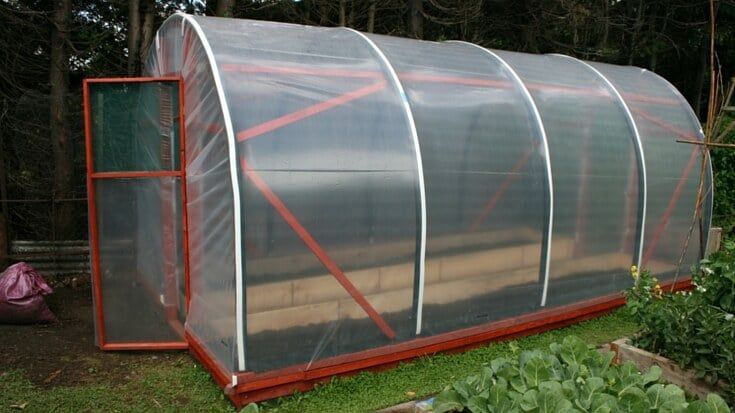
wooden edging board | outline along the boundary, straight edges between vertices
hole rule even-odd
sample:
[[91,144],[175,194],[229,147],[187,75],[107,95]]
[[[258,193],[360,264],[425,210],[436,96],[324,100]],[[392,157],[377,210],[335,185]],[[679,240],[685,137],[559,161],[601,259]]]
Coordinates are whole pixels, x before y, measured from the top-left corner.
[[709,393],[721,393],[727,385],[722,380],[715,385],[711,385],[704,380],[696,377],[696,372],[692,370],[686,370],[679,367],[677,363],[669,359],[636,347],[631,344],[629,338],[622,338],[610,344],[610,350],[616,354],[615,358],[615,362],[622,363],[629,361],[633,362],[640,371],[645,371],[654,365],[658,365],[662,371],[662,377],[665,381],[679,386],[686,392],[704,400]]
[[[249,372],[235,373],[238,385],[228,386],[226,393],[237,406],[291,394],[295,391],[305,391],[311,389],[317,383],[328,381],[334,376],[350,375],[365,370],[380,370],[394,367],[400,362],[435,353],[459,351],[480,346],[486,343],[525,336],[566,326],[603,315],[625,304],[623,293],[616,293],[578,303],[544,310],[483,325],[425,338],[419,338],[406,342],[360,352],[338,356],[305,365],[299,365],[268,372]],[[686,278],[676,283],[674,289],[682,289],[690,287],[690,279]],[[203,356],[194,352],[195,356]]]
[[[292,394],[296,391],[305,391],[313,388],[315,384],[331,380],[333,376],[351,375],[364,370],[381,370],[393,367],[399,363],[423,356],[444,352],[455,352],[477,347],[493,341],[498,341],[530,335],[566,326],[603,315],[626,303],[621,292],[569,305],[547,309],[483,325],[373,349],[329,358],[305,365],[299,365],[267,372],[242,372],[232,374],[232,383],[228,379],[230,375],[204,348],[191,334],[187,334],[190,352],[212,373],[217,383],[236,406],[240,407],[250,403]],[[673,287],[677,290],[690,288],[690,278],[678,281]]]

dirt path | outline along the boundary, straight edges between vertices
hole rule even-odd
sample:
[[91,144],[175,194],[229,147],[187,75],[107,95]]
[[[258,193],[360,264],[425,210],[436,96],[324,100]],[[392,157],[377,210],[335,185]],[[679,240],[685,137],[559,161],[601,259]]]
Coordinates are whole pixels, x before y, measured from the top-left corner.
[[188,357],[185,352],[103,352],[96,348],[94,341],[94,331],[91,289],[87,286],[78,288],[60,287],[46,300],[50,307],[60,320],[59,324],[19,326],[0,325],[0,373],[12,370],[22,370],[33,383],[43,387],[60,386],[67,386],[105,382],[113,384],[127,383],[134,368],[145,365],[153,365],[158,366]]

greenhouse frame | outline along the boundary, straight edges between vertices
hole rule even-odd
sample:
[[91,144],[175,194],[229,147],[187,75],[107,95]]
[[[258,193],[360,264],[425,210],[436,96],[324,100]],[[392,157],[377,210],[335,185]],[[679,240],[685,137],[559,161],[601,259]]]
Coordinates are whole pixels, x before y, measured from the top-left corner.
[[[689,282],[688,270],[703,256],[711,220],[712,172],[703,146],[676,141],[703,141],[701,125],[683,96],[663,78],[648,70],[586,61],[560,55],[534,55],[492,50],[461,41],[432,42],[362,33],[354,30],[178,14],[170,16],[158,30],[141,78],[86,79],[84,87],[91,252],[97,345],[104,350],[190,349],[237,406],[306,389],[334,375],[390,366],[402,360],[554,328],[599,315],[625,303],[621,292],[632,284],[630,265],[650,269],[662,282],[684,286]],[[703,217],[689,234],[698,192],[704,193]],[[679,266],[683,246],[691,244]]]

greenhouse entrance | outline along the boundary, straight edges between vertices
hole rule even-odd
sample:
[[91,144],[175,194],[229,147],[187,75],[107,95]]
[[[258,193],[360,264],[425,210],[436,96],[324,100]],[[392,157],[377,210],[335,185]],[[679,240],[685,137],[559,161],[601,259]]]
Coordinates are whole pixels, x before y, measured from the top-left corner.
[[183,119],[181,115],[182,99],[182,84],[178,78],[87,79],[84,84],[85,118],[90,228],[97,345],[106,350],[147,349],[182,349],[188,347],[184,339],[184,329],[188,300],[188,267],[186,233],[186,204]]

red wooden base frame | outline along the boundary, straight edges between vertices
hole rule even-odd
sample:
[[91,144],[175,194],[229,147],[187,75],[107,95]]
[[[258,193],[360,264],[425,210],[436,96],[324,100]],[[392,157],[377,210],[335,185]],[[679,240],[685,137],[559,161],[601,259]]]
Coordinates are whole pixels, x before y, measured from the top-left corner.
[[[189,331],[186,336],[191,354],[202,363],[225,393],[238,408],[250,403],[261,401],[311,389],[318,383],[328,381],[334,376],[346,376],[365,370],[384,370],[395,366],[400,362],[442,352],[456,352],[480,346],[489,342],[505,340],[529,335],[563,327],[604,315],[625,304],[625,299],[621,292],[587,301],[540,311],[487,324],[424,338],[419,338],[401,343],[330,358],[306,365],[301,365],[260,373],[235,373],[238,385],[232,386],[233,378]],[[691,278],[685,278],[674,284],[670,282],[661,287],[682,290],[691,289]]]

